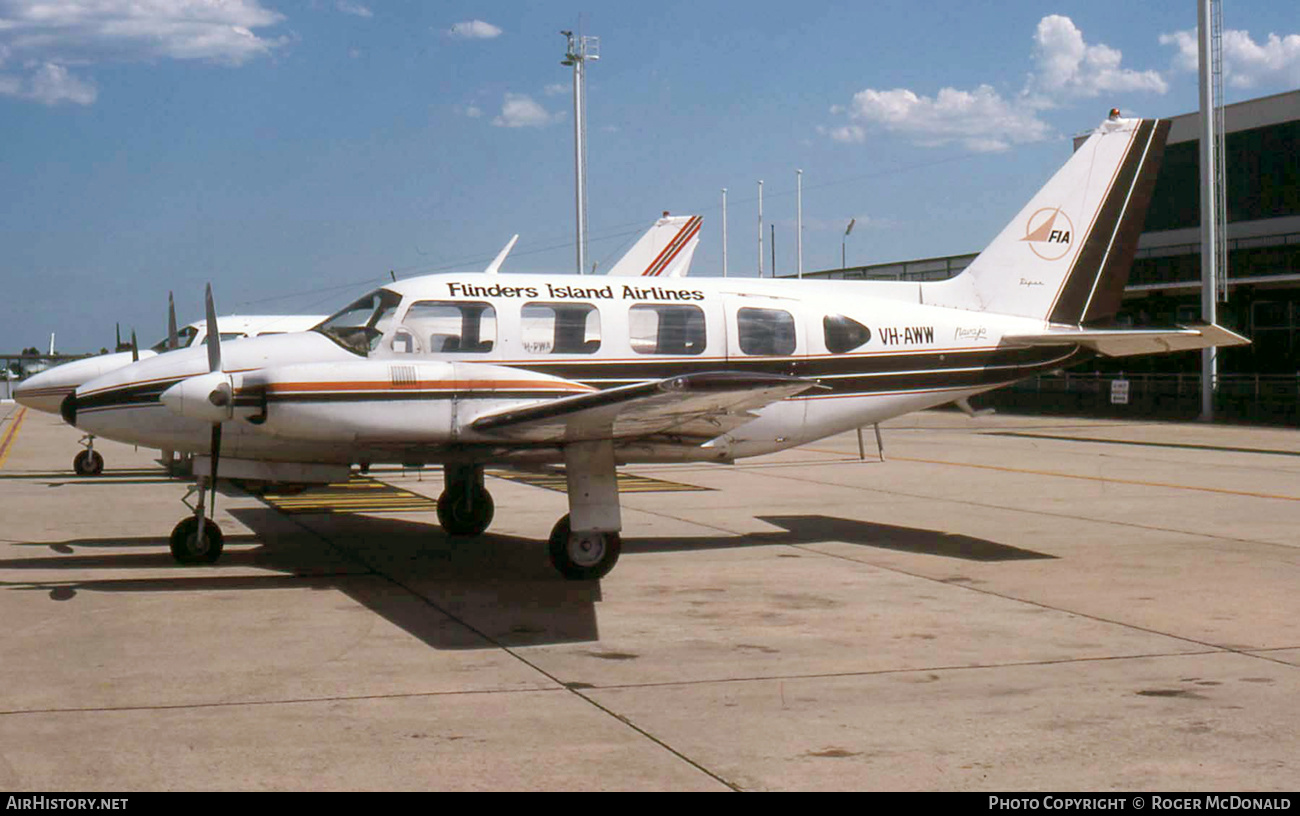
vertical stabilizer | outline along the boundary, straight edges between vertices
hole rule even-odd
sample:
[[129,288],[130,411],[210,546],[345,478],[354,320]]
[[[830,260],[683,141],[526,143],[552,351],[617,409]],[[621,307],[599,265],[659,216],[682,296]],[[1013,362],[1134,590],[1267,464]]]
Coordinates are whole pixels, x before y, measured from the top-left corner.
[[700,216],[669,216],[664,214],[606,274],[613,276],[684,277],[688,271],[698,242],[702,220]]
[[926,287],[924,297],[927,304],[1043,319],[1051,323],[1075,325],[1103,321],[1114,316],[1118,309],[1156,180],[1170,124],[1167,120],[1124,119],[1113,116],[1101,125],[999,235],[958,277]]

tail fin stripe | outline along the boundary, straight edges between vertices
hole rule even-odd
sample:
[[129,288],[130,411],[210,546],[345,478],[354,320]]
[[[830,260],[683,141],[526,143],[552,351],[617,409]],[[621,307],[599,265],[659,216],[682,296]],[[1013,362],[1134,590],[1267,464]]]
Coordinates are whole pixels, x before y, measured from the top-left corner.
[[699,231],[702,221],[701,216],[693,216],[679,231],[644,271],[642,276],[658,276],[679,253],[689,240]]
[[[1113,253],[1117,248],[1117,242],[1126,223],[1126,216],[1131,202],[1141,186],[1144,177],[1142,168],[1146,165],[1156,134],[1156,128],[1152,126],[1143,147],[1137,175],[1125,198],[1119,219],[1111,233],[1110,239],[1100,264],[1098,272],[1083,309],[1081,322],[1085,322],[1100,283],[1107,278],[1107,269]],[[1114,254],[1121,254],[1124,249],[1121,245]]]
[[1056,300],[1048,312],[1050,322],[1070,324],[1078,323],[1084,312],[1084,305],[1092,290],[1108,247],[1110,237],[1119,223],[1124,202],[1137,175],[1142,152],[1139,146],[1145,144],[1152,122],[1143,120],[1134,130],[1117,170],[1071,269],[1066,276]]
[[1166,121],[1145,120],[1138,126],[1117,174],[1058,297],[1049,312],[1049,320],[1054,323],[1079,324],[1089,319],[1110,316],[1117,311],[1126,279],[1143,225],[1142,219],[1129,214],[1145,214],[1163,153],[1164,136],[1170,124]]

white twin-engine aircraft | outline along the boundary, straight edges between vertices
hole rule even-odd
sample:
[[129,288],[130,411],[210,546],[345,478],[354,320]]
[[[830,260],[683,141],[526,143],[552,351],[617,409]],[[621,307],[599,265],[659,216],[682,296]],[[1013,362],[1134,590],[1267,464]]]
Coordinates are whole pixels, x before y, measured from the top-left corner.
[[[64,418],[87,431],[124,442],[194,453],[201,488],[216,477],[303,482],[345,479],[352,464],[443,465],[446,485],[437,505],[440,524],[451,535],[479,535],[494,515],[483,475],[484,466],[564,463],[570,512],[556,524],[548,542],[552,563],[568,579],[599,579],[614,565],[621,548],[616,466],[635,462],[708,461],[722,463],[785,449],[902,414],[962,399],[1100,354],[1117,356],[1241,344],[1247,340],[1218,326],[1153,330],[1090,328],[1116,314],[1168,132],[1168,121],[1107,120],[974,262],[956,279],[929,283],[787,280],[447,274],[400,281],[372,292],[308,331],[178,351],[136,363],[81,386],[63,405]],[[171,533],[171,551],[180,562],[215,562],[223,536],[205,513],[202,488],[194,512]]]

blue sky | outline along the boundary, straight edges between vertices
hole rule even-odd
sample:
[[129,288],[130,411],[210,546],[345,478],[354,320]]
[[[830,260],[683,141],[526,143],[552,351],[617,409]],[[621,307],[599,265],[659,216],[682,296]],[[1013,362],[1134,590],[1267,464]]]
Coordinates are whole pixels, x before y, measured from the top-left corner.
[[[61,351],[87,351],[111,344],[115,321],[153,341],[164,332],[167,291],[174,290],[182,322],[199,317],[203,284],[212,281],[221,312],[326,312],[389,276],[481,268],[515,232],[522,236],[505,272],[573,271],[572,70],[561,66],[565,28],[599,36],[601,60],[588,66],[590,259],[608,266],[662,210],[706,217],[693,275],[721,272],[720,189],[728,188],[730,272],[753,275],[757,262],[756,181],[764,179],[765,218],[776,227],[778,272],[795,269],[795,169],[803,169],[804,270],[838,267],[844,226],[858,219],[846,246],[850,265],[978,251],[1069,154],[1069,136],[1097,124],[1112,105],[1137,116],[1171,116],[1196,109],[1195,3],[1061,2],[686,3],[430,2],[335,0],[0,0],[0,353],[46,343],[54,330]],[[1300,23],[1292,3],[1228,0],[1225,15],[1229,102],[1300,88]]]

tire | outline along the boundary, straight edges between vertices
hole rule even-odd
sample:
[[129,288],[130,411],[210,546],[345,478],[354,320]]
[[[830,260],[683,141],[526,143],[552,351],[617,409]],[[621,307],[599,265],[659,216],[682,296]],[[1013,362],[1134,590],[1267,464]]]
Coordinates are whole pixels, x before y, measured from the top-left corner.
[[548,543],[548,552],[552,565],[568,580],[597,580],[608,574],[616,564],[621,552],[621,538],[617,532],[590,533],[578,537],[571,532],[570,515],[564,515],[554,527]]
[[[489,527],[494,515],[494,503],[489,492],[485,489],[465,483],[453,483],[444,490],[437,502],[437,516],[441,526],[451,536],[479,536]],[[472,497],[466,494],[469,490],[474,490]]]
[[73,470],[79,476],[97,476],[102,473],[104,465],[103,457],[96,451],[88,449],[80,452],[74,457]]
[[205,547],[200,547],[197,539],[198,519],[191,516],[178,523],[170,535],[170,549],[175,560],[181,564],[215,563],[223,551],[224,537],[220,529],[215,523],[208,521],[204,524],[207,541]]

